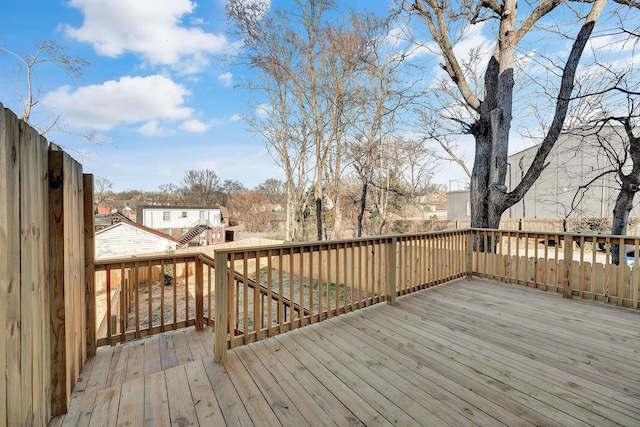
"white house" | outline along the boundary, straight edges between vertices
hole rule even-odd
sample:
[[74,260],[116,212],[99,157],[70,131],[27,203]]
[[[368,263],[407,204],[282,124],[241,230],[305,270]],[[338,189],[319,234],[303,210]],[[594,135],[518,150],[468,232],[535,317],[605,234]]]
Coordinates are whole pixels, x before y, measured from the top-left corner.
[[224,242],[224,222],[220,207],[206,206],[174,206],[152,205],[143,205],[137,207],[137,222],[147,227],[157,230],[178,240],[183,244],[190,242],[201,245]]
[[95,233],[95,259],[102,259],[129,256],[154,252],[161,252],[176,249],[178,245],[177,241],[169,236],[129,221],[122,221]]

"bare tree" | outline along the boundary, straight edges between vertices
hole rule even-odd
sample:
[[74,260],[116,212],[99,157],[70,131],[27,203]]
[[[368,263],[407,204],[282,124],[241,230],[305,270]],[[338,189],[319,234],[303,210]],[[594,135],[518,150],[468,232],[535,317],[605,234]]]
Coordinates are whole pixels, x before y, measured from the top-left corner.
[[203,205],[212,205],[220,202],[222,186],[220,179],[216,173],[212,170],[204,169],[206,170],[190,170],[186,172],[183,181],[183,189],[184,201],[187,203]]
[[[617,195],[614,206],[611,231],[611,235],[626,235],[629,218],[634,202],[635,195],[640,189],[640,132],[637,127],[640,122],[640,76],[632,61],[620,67],[605,63],[596,63],[584,72],[580,81],[571,118],[568,122],[573,126],[579,126],[583,135],[582,140],[587,149],[596,150],[596,156],[604,162],[604,166],[585,178],[572,200],[571,210],[577,209],[578,204],[593,185],[607,175],[614,176],[617,189]],[[618,264],[621,256],[618,243],[611,246],[612,263]],[[634,37],[626,43],[635,42]]]
[[407,195],[409,199],[415,198],[418,193],[429,186],[433,176],[437,167],[435,163],[436,156],[434,150],[427,148],[423,142],[405,138],[401,136],[395,136],[393,145],[394,149],[392,158],[396,163],[396,168],[398,171],[398,177],[407,189]]
[[98,206],[102,204],[114,195],[112,191],[113,186],[112,182],[106,178],[102,177],[96,177],[94,184],[94,201]]
[[270,203],[283,204],[286,200],[286,186],[284,182],[280,180],[273,178],[269,178],[264,182],[258,185],[255,189],[258,192],[262,194],[267,198]]
[[[74,80],[82,78],[82,71],[90,64],[84,58],[73,56],[66,53],[66,48],[53,40],[38,40],[33,43],[34,49],[31,53],[20,54],[8,49],[0,44],[0,53],[12,56],[18,62],[13,72],[14,90],[22,109],[21,120],[35,126],[43,136],[53,130],[62,130],[57,126],[61,113],[55,113],[39,123],[32,123],[32,117],[35,107],[42,101],[42,90],[39,81],[36,77],[37,69],[43,65],[50,64],[62,69],[68,77]],[[93,139],[93,134],[84,136],[88,139]]]
[[[359,132],[353,130],[362,117],[361,85],[357,82],[366,69],[375,67],[375,50],[379,47],[377,38],[384,36],[384,24],[368,15],[354,13],[338,18],[333,0],[308,1],[296,0],[289,10],[269,10],[265,2],[247,2],[232,0],[226,10],[245,43],[236,61],[252,68],[255,74],[242,84],[256,92],[256,98],[252,103],[258,113],[246,118],[250,126],[264,137],[273,158],[285,171],[288,196],[288,224],[296,223],[303,227],[309,205],[313,205],[317,240],[329,236],[330,230],[323,224],[328,218],[333,227],[340,218],[340,184],[342,175],[345,138]],[[296,238],[296,232],[288,225],[287,239]],[[325,200],[330,202],[331,207],[325,206]],[[307,191],[309,183],[312,191]]]
[[244,227],[245,231],[250,232],[264,232],[269,231],[269,226],[272,215],[271,211],[266,208],[266,200],[265,196],[257,191],[245,189],[233,195],[229,200],[228,207],[232,216],[240,222]]
[[305,100],[302,92],[297,88],[295,79],[300,76],[303,59],[298,44],[298,35],[292,30],[291,17],[283,12],[274,12],[269,15],[269,2],[263,1],[246,2],[239,0],[231,0],[227,6],[227,13],[243,43],[241,50],[231,58],[232,63],[248,66],[254,74],[242,82],[243,86],[256,94],[249,102],[253,112],[244,117],[251,129],[258,133],[265,139],[267,148],[271,157],[284,172],[287,197],[287,217],[285,233],[287,240],[297,240],[302,234],[302,218],[308,203],[308,194],[305,190],[309,181],[309,152],[311,148],[311,134],[308,115],[301,110]]
[[[402,0],[404,9],[416,15],[427,27],[443,60],[442,67],[455,86],[465,108],[472,112],[471,116],[457,121],[463,132],[472,135],[475,140],[475,158],[471,179],[471,226],[485,228],[498,228],[502,213],[519,201],[530,188],[545,168],[547,157],[563,127],[574,87],[576,71],[586,45],[606,5],[607,0],[595,0],[589,3],[577,2],[587,9],[584,13],[571,7],[571,2],[563,2],[556,0],[544,0],[521,6],[527,15],[517,19],[518,0],[490,1],[458,1],[417,0],[410,3]],[[508,193],[505,182],[510,134],[513,117],[516,62],[516,49],[544,18],[553,18],[557,9],[559,13],[568,13],[575,9],[579,32],[572,38],[567,30],[562,37],[571,38],[573,42],[565,59],[553,62],[559,71],[555,74],[559,80],[551,117],[534,160],[519,185]],[[479,97],[463,66],[463,62],[453,49],[461,32],[482,22],[496,25],[494,46],[482,78],[477,81],[483,88],[483,97]],[[639,9],[640,3],[626,0],[615,0],[615,2]]]

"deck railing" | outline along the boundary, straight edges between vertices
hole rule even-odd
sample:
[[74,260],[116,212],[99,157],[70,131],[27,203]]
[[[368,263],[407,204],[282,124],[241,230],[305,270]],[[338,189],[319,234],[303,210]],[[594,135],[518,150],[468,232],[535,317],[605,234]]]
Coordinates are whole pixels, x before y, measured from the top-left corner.
[[[216,269],[217,296],[215,309],[216,339],[214,347],[216,361],[223,361],[228,349],[365,307],[383,301],[394,302],[397,295],[402,295],[464,276],[467,271],[466,256],[467,232],[462,230],[410,235],[387,236],[339,241],[290,244],[269,247],[215,250]],[[269,294],[263,299],[246,286],[233,286],[231,271],[240,272],[243,277],[249,277],[267,288]],[[294,301],[303,309],[297,312],[287,311],[280,301],[282,296]]]
[[[106,260],[95,263],[99,330],[97,345],[111,345],[152,334],[193,325],[200,329],[208,326],[216,328],[215,358],[223,361],[228,349],[385,301],[393,304],[396,297],[465,276],[475,276],[559,293],[568,298],[577,297],[637,309],[640,284],[640,239],[615,236],[472,229],[420,234],[384,236],[336,241],[300,243],[215,250],[215,260],[205,254],[193,253]],[[617,265],[611,263],[612,245],[622,246],[622,262]]]
[[[473,239],[483,248],[472,253],[474,274],[494,280],[528,286],[563,294],[567,298],[576,297],[598,301],[620,306],[638,308],[638,300],[640,285],[640,268],[639,264],[640,238],[608,235],[586,235],[563,233],[548,233],[516,231],[479,230],[473,229]],[[624,249],[620,251],[620,262],[613,265],[611,253],[614,245]]]
[[95,261],[96,301],[96,310],[98,314],[98,325],[97,342],[98,346],[109,345],[166,331],[194,325],[201,330],[210,312],[211,304],[206,304],[205,300],[210,298],[213,291],[211,270],[205,274],[204,263],[200,254],[187,254],[183,255],[167,255]]

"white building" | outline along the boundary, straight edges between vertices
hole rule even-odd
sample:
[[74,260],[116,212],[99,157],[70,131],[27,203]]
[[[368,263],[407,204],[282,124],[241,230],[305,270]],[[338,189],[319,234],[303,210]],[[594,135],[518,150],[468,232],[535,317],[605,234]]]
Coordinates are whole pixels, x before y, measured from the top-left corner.
[[162,252],[177,249],[178,243],[176,240],[159,232],[129,221],[122,221],[104,229],[98,231],[95,235],[95,259],[101,259],[130,256],[156,252]]
[[[561,134],[546,160],[547,166],[540,176],[521,200],[502,214],[502,219],[519,218],[554,218],[558,219],[573,218],[591,218],[612,217],[615,203],[620,187],[615,173],[603,173],[609,170],[615,170],[617,165],[612,164],[611,157],[627,160],[623,169],[627,173],[631,167],[630,156],[625,155],[625,148],[629,143],[621,128],[606,127],[596,136],[591,128],[577,129]],[[507,173],[505,183],[508,191],[512,191],[522,180],[533,161],[540,145],[537,145],[507,157]],[[469,191],[449,191],[448,219],[470,219]],[[637,195],[636,203],[630,217],[640,217]]]
[[189,244],[205,245],[224,242],[224,221],[220,207],[204,206],[173,206],[151,205],[142,205],[137,208],[137,222],[147,227],[157,230],[178,240],[180,244]]

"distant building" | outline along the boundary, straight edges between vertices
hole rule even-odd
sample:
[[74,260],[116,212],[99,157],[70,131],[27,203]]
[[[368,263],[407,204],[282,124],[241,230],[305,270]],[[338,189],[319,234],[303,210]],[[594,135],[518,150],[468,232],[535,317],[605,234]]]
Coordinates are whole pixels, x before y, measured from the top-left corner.
[[[599,175],[612,167],[603,147],[597,141],[597,137],[582,129],[575,129],[568,133],[564,133],[560,135],[556,144],[547,158],[548,165],[522,200],[503,213],[502,219],[515,218],[578,218],[611,217],[620,186],[616,181],[616,174]],[[521,182],[532,162],[540,146],[537,145],[509,156],[507,162],[507,174],[505,184],[509,192]],[[448,219],[470,219],[469,191],[453,191],[448,193]],[[601,139],[608,149],[622,154],[623,140],[621,129],[612,127],[604,128],[607,134],[601,133]],[[636,205],[631,213],[632,217],[640,216],[640,210]]]
[[451,191],[447,193],[448,198],[447,201],[447,219],[451,220],[470,219],[471,217],[470,197],[469,190],[458,190],[456,191]]
[[115,211],[111,213],[99,213],[94,216],[94,229],[96,232],[109,227],[120,222],[127,222],[131,220],[125,216],[117,211]]
[[162,252],[178,248],[178,242],[169,236],[131,221],[122,221],[96,232],[95,237],[95,259],[101,259],[130,256],[156,252]]
[[206,206],[173,206],[151,205],[138,205],[136,221],[145,226],[161,232],[177,240],[180,245],[208,245],[214,243],[221,243],[225,241],[224,220],[220,207]]

